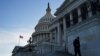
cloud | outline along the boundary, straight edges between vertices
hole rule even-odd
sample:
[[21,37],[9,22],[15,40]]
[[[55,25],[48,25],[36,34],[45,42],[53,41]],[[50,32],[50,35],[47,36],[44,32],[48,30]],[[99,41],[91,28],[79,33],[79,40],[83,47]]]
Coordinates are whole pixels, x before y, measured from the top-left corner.
[[17,28],[19,29],[7,30],[1,30],[0,28],[0,55],[3,56],[11,56],[11,53],[13,49],[17,44],[18,46],[19,36],[20,35],[21,35],[25,38],[21,39],[20,40],[20,45],[23,46],[27,44],[27,39],[28,41],[29,37],[31,37],[32,32],[34,31],[33,28]]

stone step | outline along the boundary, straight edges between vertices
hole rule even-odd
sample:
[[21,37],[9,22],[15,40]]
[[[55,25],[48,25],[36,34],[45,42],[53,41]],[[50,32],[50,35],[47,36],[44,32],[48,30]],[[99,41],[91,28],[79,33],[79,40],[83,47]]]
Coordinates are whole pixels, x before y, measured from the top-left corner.
[[58,51],[49,55],[46,56],[74,56],[68,53],[69,52]]

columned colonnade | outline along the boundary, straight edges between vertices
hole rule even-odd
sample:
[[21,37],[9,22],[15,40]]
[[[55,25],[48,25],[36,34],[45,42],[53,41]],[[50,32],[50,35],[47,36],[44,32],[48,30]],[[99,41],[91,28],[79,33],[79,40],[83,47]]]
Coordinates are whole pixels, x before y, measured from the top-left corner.
[[40,34],[36,34],[34,37],[36,38],[33,38],[34,42],[40,42],[38,41],[48,40],[49,37],[50,39],[50,33],[38,33]]
[[74,25],[83,21],[87,19],[93,15],[97,14],[97,12],[100,12],[100,11],[99,11],[95,9],[92,9],[95,7],[90,3],[89,5],[87,2],[82,4],[81,5],[73,10],[69,13],[67,14],[63,17],[58,20],[57,29],[56,27],[57,33],[54,33],[58,35],[57,36],[56,38],[58,38],[57,41],[60,46],[65,46],[62,44],[65,44],[66,49],[67,47],[66,43],[67,45],[66,33],[67,35],[67,28],[69,28]]

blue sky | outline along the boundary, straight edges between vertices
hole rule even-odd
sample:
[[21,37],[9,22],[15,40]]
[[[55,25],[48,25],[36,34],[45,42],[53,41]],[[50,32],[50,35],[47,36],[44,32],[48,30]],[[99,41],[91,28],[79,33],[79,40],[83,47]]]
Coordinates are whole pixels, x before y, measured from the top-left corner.
[[11,54],[11,52],[16,44],[17,46],[18,44],[19,35],[23,35],[24,37],[24,38],[20,40],[20,45],[24,45],[28,42],[27,41],[31,35],[34,30],[35,25],[37,24],[39,19],[47,12],[45,11],[47,7],[47,3],[49,2],[52,10],[52,14],[54,14],[54,13],[59,6],[61,5],[64,0],[0,0],[0,56],[10,56]]

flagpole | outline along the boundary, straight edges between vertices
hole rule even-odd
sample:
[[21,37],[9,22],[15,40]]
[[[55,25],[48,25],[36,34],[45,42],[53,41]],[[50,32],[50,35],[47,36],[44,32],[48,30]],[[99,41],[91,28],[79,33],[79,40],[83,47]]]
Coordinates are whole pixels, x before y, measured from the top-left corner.
[[23,36],[21,34],[19,37],[18,45],[20,45],[20,39],[23,39]]
[[18,45],[19,47],[20,44],[20,38],[19,36]]

